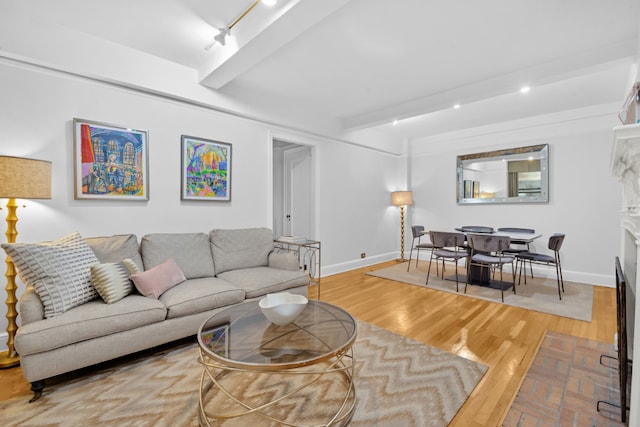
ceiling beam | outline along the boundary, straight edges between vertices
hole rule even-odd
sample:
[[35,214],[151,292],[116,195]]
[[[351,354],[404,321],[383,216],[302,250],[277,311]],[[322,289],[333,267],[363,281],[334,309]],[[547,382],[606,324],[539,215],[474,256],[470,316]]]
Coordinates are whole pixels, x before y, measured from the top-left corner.
[[351,0],[337,0],[305,1],[295,0],[286,5],[272,20],[264,25],[243,43],[239,41],[237,45],[229,43],[225,46],[214,46],[216,53],[211,60],[198,70],[199,83],[204,86],[215,89],[219,89],[267,57],[271,55],[310,28],[349,2]]

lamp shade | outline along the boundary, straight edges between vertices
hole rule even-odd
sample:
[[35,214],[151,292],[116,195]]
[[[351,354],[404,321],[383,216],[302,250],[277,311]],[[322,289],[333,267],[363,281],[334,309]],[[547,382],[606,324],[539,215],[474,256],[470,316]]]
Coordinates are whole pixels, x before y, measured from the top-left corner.
[[412,191],[396,191],[391,193],[391,204],[396,206],[413,205],[412,195]]
[[7,156],[0,156],[0,198],[29,199],[51,199],[51,162],[47,161]]

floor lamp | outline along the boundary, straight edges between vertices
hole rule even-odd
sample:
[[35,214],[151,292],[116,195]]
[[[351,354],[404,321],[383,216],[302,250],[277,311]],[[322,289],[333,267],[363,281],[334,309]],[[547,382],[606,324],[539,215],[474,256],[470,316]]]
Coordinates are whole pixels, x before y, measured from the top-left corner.
[[411,191],[396,191],[391,193],[391,201],[392,205],[400,207],[401,231],[401,253],[400,262],[404,262],[404,232],[405,228],[404,223],[404,207],[407,205],[411,205],[413,204]]
[[[0,156],[0,197],[9,199],[6,205],[8,211],[6,216],[7,228],[6,234],[8,243],[14,243],[18,234],[16,226],[18,219],[16,213],[18,205],[16,199],[51,199],[51,162],[38,160],[6,156]],[[7,298],[5,302],[7,307],[7,350],[0,353],[0,368],[8,368],[19,364],[19,357],[15,350],[14,343],[15,334],[17,330],[16,291],[17,287],[15,282],[16,272],[13,262],[8,256],[5,261],[7,266],[6,273],[7,282],[6,289]]]

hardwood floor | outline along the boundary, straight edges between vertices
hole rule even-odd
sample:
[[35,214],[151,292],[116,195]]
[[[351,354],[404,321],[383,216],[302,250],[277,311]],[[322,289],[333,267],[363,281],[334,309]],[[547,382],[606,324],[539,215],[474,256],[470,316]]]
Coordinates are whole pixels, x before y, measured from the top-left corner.
[[[366,275],[366,272],[391,265],[393,261],[323,278],[321,285],[321,299],[342,307],[358,318],[386,329],[487,365],[489,370],[449,426],[500,426],[531,363],[546,330],[551,330],[605,342],[612,342],[616,330],[615,307],[615,288],[594,287],[593,322],[579,321],[443,292]],[[29,384],[23,379],[19,368],[0,370],[0,401],[16,395],[30,395]],[[311,286],[310,297],[316,298],[317,286]]]
[[[321,299],[342,307],[358,318],[386,329],[487,365],[489,370],[449,426],[500,426],[534,357],[546,330],[551,330],[604,342],[612,342],[616,330],[615,307],[615,288],[594,287],[593,320],[589,323],[443,292],[366,275],[366,272],[394,263],[390,262],[328,277],[322,279]],[[315,296],[313,287],[310,297]]]

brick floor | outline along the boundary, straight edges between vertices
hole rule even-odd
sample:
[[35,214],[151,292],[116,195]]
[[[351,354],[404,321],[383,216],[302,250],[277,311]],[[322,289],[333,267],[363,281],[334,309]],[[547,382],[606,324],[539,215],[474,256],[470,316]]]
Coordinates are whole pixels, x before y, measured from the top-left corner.
[[504,427],[621,427],[625,425],[620,420],[620,409],[602,404],[599,413],[596,408],[596,401],[601,400],[618,403],[619,399],[616,361],[600,364],[600,356],[604,354],[615,355],[612,345],[554,332],[547,333],[508,413],[503,424]]

